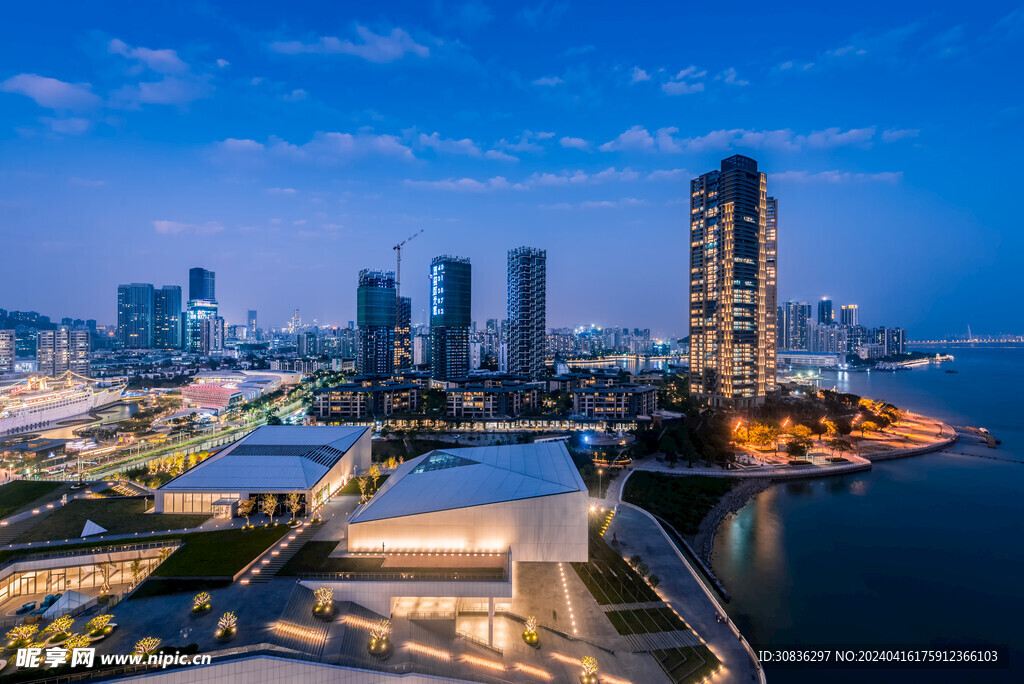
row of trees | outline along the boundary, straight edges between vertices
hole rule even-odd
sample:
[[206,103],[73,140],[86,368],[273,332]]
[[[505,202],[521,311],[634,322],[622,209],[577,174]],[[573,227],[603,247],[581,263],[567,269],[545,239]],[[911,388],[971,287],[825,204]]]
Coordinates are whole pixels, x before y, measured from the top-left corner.
[[[264,494],[257,498],[252,497],[239,500],[238,505],[238,514],[246,519],[247,526],[251,517],[257,509],[262,513],[270,517],[272,525],[281,501],[278,494]],[[284,502],[285,507],[291,512],[293,522],[305,504],[303,492],[293,492],[286,495]]]

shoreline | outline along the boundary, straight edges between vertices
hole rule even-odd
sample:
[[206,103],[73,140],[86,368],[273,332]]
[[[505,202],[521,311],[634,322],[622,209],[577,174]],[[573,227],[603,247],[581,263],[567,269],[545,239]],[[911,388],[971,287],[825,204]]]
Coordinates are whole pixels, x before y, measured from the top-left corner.
[[761,478],[746,478],[740,481],[715,504],[702,520],[695,535],[687,536],[686,541],[710,571],[714,574],[711,562],[715,536],[721,524],[728,516],[741,510],[753,497],[769,488],[773,483],[772,478],[768,477]]

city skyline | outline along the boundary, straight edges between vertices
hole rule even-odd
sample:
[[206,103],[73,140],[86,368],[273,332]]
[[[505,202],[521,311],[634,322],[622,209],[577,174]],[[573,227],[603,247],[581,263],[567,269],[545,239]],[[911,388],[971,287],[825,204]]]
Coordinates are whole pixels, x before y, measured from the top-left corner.
[[[219,298],[226,320],[243,322],[247,308],[259,308],[267,321],[283,321],[296,306],[319,321],[351,321],[356,302],[329,292],[337,274],[353,278],[362,267],[392,268],[392,245],[421,228],[426,231],[408,248],[404,294],[412,298],[412,321],[421,323],[427,306],[427,268],[433,255],[457,251],[477,264],[475,316],[482,321],[504,309],[503,261],[506,250],[523,243],[549,251],[549,324],[649,325],[660,335],[685,334],[686,278],[678,266],[686,245],[686,192],[688,181],[734,151],[756,157],[785,206],[780,219],[779,299],[811,299],[827,292],[836,302],[857,302],[878,319],[929,337],[967,328],[995,334],[1019,316],[982,293],[1012,288],[1010,261],[1022,241],[998,206],[1019,141],[1013,95],[997,85],[1012,76],[1013,46],[1024,25],[1024,13],[1005,2],[979,7],[965,24],[940,9],[924,17],[913,7],[831,8],[826,32],[811,8],[773,15],[736,13],[737,29],[772,33],[773,47],[725,45],[702,27],[711,8],[661,8],[658,23],[626,17],[607,23],[609,8],[562,5],[507,9],[475,3],[394,6],[385,13],[338,15],[257,3],[243,9],[192,6],[158,10],[145,25],[113,6],[99,16],[87,7],[65,6],[57,23],[45,8],[14,7],[4,38],[5,69],[0,75],[0,214],[13,255],[0,281],[7,308],[113,321],[109,292],[123,282],[183,283],[183,272],[197,262],[221,275]],[[648,279],[629,286],[591,281],[592,298],[576,296],[594,267],[642,264]],[[955,115],[944,106],[948,83],[970,80],[974,94]],[[81,285],[67,292],[39,264],[44,261]],[[412,109],[408,104],[428,94],[435,107]],[[645,39],[622,38],[642,21]]]

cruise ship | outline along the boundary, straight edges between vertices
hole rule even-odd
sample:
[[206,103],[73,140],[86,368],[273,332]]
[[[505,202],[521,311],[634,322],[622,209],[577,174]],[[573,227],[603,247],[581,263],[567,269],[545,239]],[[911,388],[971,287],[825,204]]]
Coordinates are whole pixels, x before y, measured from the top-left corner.
[[0,436],[41,429],[54,422],[85,414],[99,407],[115,402],[122,397],[125,386],[123,380],[104,384],[69,372],[57,378],[33,377],[0,388]]

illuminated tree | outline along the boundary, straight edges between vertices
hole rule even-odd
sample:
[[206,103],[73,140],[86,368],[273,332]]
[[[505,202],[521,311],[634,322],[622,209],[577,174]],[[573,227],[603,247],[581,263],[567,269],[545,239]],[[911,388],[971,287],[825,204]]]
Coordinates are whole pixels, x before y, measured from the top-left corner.
[[94,617],[86,624],[85,629],[86,634],[95,636],[105,631],[108,624],[113,617],[109,614],[105,614]]
[[272,524],[273,524],[278,502],[278,497],[274,494],[265,494],[262,499],[260,505],[260,509],[262,513],[269,516]]
[[804,425],[795,425],[789,430],[789,434],[797,440],[800,441],[809,441],[813,434],[810,428]]
[[756,446],[763,447],[773,444],[778,437],[779,431],[777,427],[763,423],[755,422],[748,428],[748,441]]
[[72,634],[61,643],[61,647],[69,651],[76,649],[88,647],[92,641],[86,634]]
[[533,616],[529,616],[526,620],[525,625],[525,630],[522,635],[524,642],[531,646],[537,647],[539,639],[537,632],[538,624],[537,618]]
[[63,616],[55,619],[43,630],[42,634],[46,635],[50,635],[51,638],[68,633],[75,620],[67,614]]
[[832,421],[826,420],[824,423],[824,431],[827,436],[831,438],[836,437],[839,433],[836,423]]
[[875,432],[879,430],[879,426],[876,422],[870,421],[864,421],[859,426],[862,434],[862,438],[866,436],[866,434],[871,432]]
[[248,527],[250,517],[253,513],[256,507],[256,501],[252,498],[240,499],[238,505],[238,514],[246,519],[246,524]]
[[195,612],[203,612],[210,609],[211,605],[211,595],[207,592],[201,592],[194,597],[192,610]]
[[359,476],[356,478],[360,493],[360,502],[366,501],[366,496],[367,490],[369,483],[367,476]]
[[216,638],[224,638],[233,635],[236,629],[237,623],[237,618],[234,612],[228,611],[222,615],[218,622],[218,628],[215,634]]
[[100,574],[102,582],[101,591],[104,595],[110,593],[110,580],[113,570],[113,564],[107,561],[103,561],[95,565],[97,572]]
[[333,589],[326,587],[320,587],[314,593],[315,603],[313,611],[314,615],[321,617],[329,616],[333,610]]
[[377,482],[381,475],[381,470],[379,464],[373,463],[370,468],[368,474],[372,481],[372,487],[374,494],[377,490]]
[[137,642],[133,650],[134,655],[148,656],[149,655],[156,651],[162,641],[161,639],[154,637],[146,637]]
[[582,667],[581,681],[585,684],[597,684],[598,661],[593,656],[584,656],[581,660],[581,669]]
[[6,638],[8,643],[8,647],[13,649],[23,647],[30,642],[39,630],[38,625],[32,624],[23,624],[15,627],[6,633]]
[[839,452],[840,456],[845,452],[851,451],[853,447],[848,441],[841,439],[834,439],[829,442],[829,446],[833,453]]
[[391,647],[389,638],[392,629],[390,621],[382,618],[372,625],[369,630],[371,637],[368,647],[369,652],[373,655],[380,656],[384,656],[390,653]]
[[296,516],[303,506],[301,493],[297,492],[293,492],[288,494],[286,502],[286,505],[292,515],[292,521],[294,521]]
[[131,562],[129,567],[132,579],[132,585],[137,586],[141,580],[143,572],[142,564],[140,558],[136,558]]

